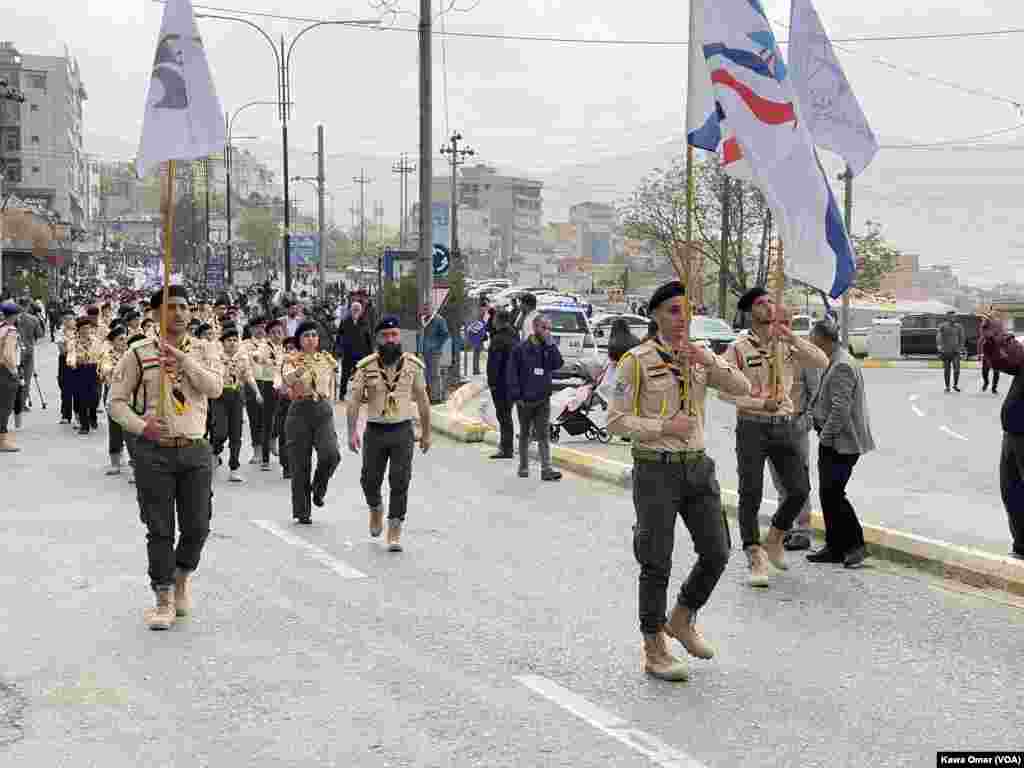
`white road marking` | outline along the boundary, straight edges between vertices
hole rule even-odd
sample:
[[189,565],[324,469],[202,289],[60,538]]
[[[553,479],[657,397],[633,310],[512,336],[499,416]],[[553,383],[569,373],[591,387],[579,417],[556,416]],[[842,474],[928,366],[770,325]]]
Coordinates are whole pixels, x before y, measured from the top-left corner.
[[908,398],[910,402],[914,402],[918,400],[920,396],[918,395],[920,394],[910,394]]
[[915,405],[911,406],[912,410],[917,416],[922,417],[925,415],[923,411]]
[[945,433],[956,439],[963,441],[968,441],[968,438],[950,429],[948,426],[942,425],[939,430]]
[[282,529],[273,522],[265,520],[253,520],[252,523],[285,542],[302,549],[313,559],[345,579],[356,579],[367,578],[366,574],[335,558],[320,548],[301,538]]
[[551,701],[603,733],[646,757],[654,763],[665,768],[707,768],[688,754],[671,746],[644,732],[631,727],[628,722],[617,716],[604,710],[569,690],[543,677],[534,675],[517,676],[517,681],[541,696]]

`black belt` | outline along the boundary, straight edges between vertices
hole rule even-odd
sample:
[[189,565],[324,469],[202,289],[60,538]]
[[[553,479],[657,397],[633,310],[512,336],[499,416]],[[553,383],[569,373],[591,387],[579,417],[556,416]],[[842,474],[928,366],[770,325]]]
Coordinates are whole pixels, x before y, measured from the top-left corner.
[[651,449],[636,448],[632,451],[634,462],[640,462],[662,464],[683,464],[700,462],[705,456],[705,451],[700,449],[681,451],[662,451]]
[[372,428],[385,431],[394,431],[412,424],[411,420],[404,420],[399,422],[387,422],[389,423],[368,421],[367,424],[367,428]]
[[789,424],[798,418],[791,415],[768,415],[740,413],[737,419],[742,420],[771,424]]

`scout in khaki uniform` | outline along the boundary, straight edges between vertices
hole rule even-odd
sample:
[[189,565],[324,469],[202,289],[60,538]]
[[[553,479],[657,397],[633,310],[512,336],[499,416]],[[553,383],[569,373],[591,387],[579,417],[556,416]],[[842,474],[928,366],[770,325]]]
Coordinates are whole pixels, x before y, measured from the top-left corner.
[[[258,465],[261,461],[262,417],[263,409],[263,395],[259,385],[259,381],[256,381],[256,390],[246,392],[245,402],[246,412],[250,429],[250,437],[253,453],[249,461],[250,465]],[[241,341],[239,345],[240,354],[245,355],[254,376],[257,370],[257,365],[253,358],[265,340],[266,334],[265,321],[261,318],[256,318],[249,323],[248,328],[251,336]]]
[[98,363],[101,356],[101,348],[95,337],[96,324],[88,317],[76,320],[76,333],[74,346],[68,353],[66,364],[71,374],[72,385],[79,423],[79,434],[88,435],[91,429],[98,429],[98,417],[97,413],[99,400]]
[[13,411],[19,388],[19,368],[20,364],[17,327],[15,320],[20,308],[13,301],[0,304],[0,357],[0,452],[11,453],[21,451],[16,447],[13,432],[8,431],[10,417]]
[[[421,428],[420,446],[423,454],[429,450],[431,442],[430,406],[422,362],[414,355],[402,352],[399,324],[395,317],[383,318],[375,330],[377,352],[360,361],[350,383],[347,416],[350,449],[355,453],[363,452],[361,483],[370,512],[369,519],[370,535],[376,537],[382,533],[383,513],[381,490],[385,472],[390,461],[389,483],[390,487],[387,543],[389,551],[398,552],[402,550],[400,539],[402,526],[406,517],[415,438],[412,420],[414,403],[418,410]],[[364,446],[357,429],[359,408],[365,401],[368,411]]]
[[[293,518],[304,524],[311,524],[310,495],[313,504],[323,508],[328,483],[340,462],[340,454],[335,426],[333,405],[336,389],[336,363],[329,353],[319,351],[319,327],[314,321],[303,321],[295,331],[299,350],[286,356],[282,370],[282,383],[289,391],[291,403],[284,426],[285,444],[291,476]],[[311,484],[312,454],[315,447],[317,455],[317,468]]]
[[[98,378],[107,388],[111,385],[114,373],[127,349],[127,332],[125,326],[115,323],[111,328],[106,339],[109,343],[108,348],[103,352],[98,365]],[[121,471],[122,455],[125,445],[123,429],[108,413],[108,451],[110,459],[110,466],[106,472],[106,476],[118,476]]]
[[[714,461],[704,452],[704,419],[706,391],[709,386],[737,397],[750,392],[750,384],[731,364],[705,347],[689,342],[683,285],[676,280],[660,287],[650,299],[649,312],[657,322],[659,334],[627,352],[619,362],[613,399],[609,410],[608,427],[611,432],[631,439],[633,450],[634,503],[636,512],[633,547],[639,566],[639,614],[643,643],[643,670],[657,678],[676,681],[688,679],[687,665],[669,652],[665,635],[675,638],[695,657],[710,659],[715,651],[695,627],[696,614],[708,600],[726,566],[730,548],[729,530],[722,508]],[[666,618],[666,593],[671,573],[676,517],[682,517],[693,541],[697,559],[680,591],[670,617]]]
[[227,326],[221,337],[222,351],[220,355],[224,372],[224,384],[222,396],[209,402],[212,415],[212,450],[219,463],[225,442],[229,442],[229,482],[243,483],[239,470],[240,466],[239,457],[242,439],[243,402],[247,396],[246,387],[251,398],[254,391],[257,402],[261,400],[252,372],[248,357],[239,348],[239,335],[236,328]]
[[250,355],[253,366],[254,374],[263,402],[260,421],[261,427],[259,445],[261,456],[261,471],[270,471],[270,459],[272,443],[274,438],[273,427],[279,404],[279,399],[274,387],[275,376],[278,375],[284,358],[282,343],[284,336],[284,329],[280,321],[275,320],[267,324],[266,338],[255,346]]
[[[186,333],[189,312],[185,289],[181,286],[169,287],[167,335],[158,343],[149,341],[137,342],[121,361],[113,376],[112,417],[127,431],[138,436],[134,449],[137,496],[147,534],[150,583],[156,595],[155,607],[146,611],[146,623],[153,630],[168,629],[178,617],[191,612],[190,576],[197,567],[210,528],[212,461],[209,443],[203,438],[209,399],[221,396],[223,385],[222,363],[205,347],[194,345]],[[163,296],[160,290],[151,298],[152,309],[161,309]],[[164,400],[160,417],[160,376],[165,376]],[[132,409],[132,402],[141,403],[141,416]],[[175,519],[181,532],[175,548]]]
[[[736,446],[739,489],[738,516],[743,547],[748,559],[748,586],[766,588],[769,584],[768,562],[780,570],[785,570],[784,539],[807,501],[810,491],[808,468],[800,444],[802,430],[806,433],[805,421],[801,419],[792,398],[794,383],[803,367],[825,370],[828,365],[828,357],[809,341],[796,336],[782,316],[784,309],[776,306],[765,288],[755,287],[742,296],[738,304],[739,310],[751,312],[751,334],[735,341],[724,355],[750,381],[751,391],[747,396],[727,398],[736,404],[737,411]],[[763,495],[765,459],[770,459],[785,493],[772,520],[768,535],[761,547],[758,514]],[[781,388],[777,394],[774,390],[777,345],[782,345]]]

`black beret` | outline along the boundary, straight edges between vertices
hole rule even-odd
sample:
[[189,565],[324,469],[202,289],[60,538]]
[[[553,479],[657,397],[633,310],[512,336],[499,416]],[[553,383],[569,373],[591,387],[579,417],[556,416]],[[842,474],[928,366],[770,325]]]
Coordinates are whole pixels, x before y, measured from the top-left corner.
[[[187,291],[185,287],[181,285],[171,285],[168,289],[168,298],[183,298],[187,304],[188,298]],[[158,289],[152,296],[150,300],[150,309],[156,309],[162,307],[163,301],[163,289]]]
[[139,312],[133,308],[129,308],[123,313],[122,317],[125,322],[130,322],[134,320],[139,319],[141,316]]
[[225,340],[229,338],[239,338],[239,333],[237,328],[233,326],[226,326],[223,330],[221,337],[221,341]]
[[199,336],[211,330],[211,325],[205,323],[201,323],[195,330],[194,335]]
[[648,306],[649,313],[651,313],[662,303],[668,300],[681,296],[685,296],[685,288],[681,282],[677,280],[662,285],[655,291],[650,300]]
[[94,306],[89,306],[86,311],[87,316],[98,316],[100,311],[98,307]]
[[749,312],[756,300],[762,296],[766,296],[770,293],[762,286],[757,286],[747,291],[739,300],[738,307],[739,311]]
[[316,331],[319,335],[319,326],[317,322],[312,320],[303,320],[297,327],[294,336],[296,340],[300,339],[304,333],[311,331]]
[[130,305],[123,304],[119,306],[118,313],[119,316],[122,317],[128,313],[131,309]]
[[146,326],[147,324],[151,325],[155,323],[155,322],[152,318],[146,317],[142,319],[142,326]]
[[230,304],[227,298],[222,296],[217,299],[215,303],[216,308],[221,306],[226,307]]
[[261,316],[252,318],[248,323],[249,327],[265,326],[267,322],[266,318]]
[[394,316],[386,316],[377,323],[374,333],[378,333],[384,330],[395,329],[401,328],[400,326],[398,318]]
[[126,328],[122,325],[115,323],[111,327],[106,337],[107,341],[112,341],[118,337],[127,333]]
[[81,328],[85,326],[92,326],[93,324],[92,320],[88,317],[80,317],[76,319],[76,328]]

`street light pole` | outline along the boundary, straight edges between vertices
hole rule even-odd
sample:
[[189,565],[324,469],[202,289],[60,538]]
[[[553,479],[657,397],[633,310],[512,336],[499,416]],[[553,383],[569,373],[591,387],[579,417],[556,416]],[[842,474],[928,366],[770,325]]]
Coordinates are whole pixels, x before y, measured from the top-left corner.
[[319,298],[322,303],[325,299],[326,293],[324,260],[325,262],[325,244],[324,240],[325,226],[325,172],[324,127],[321,123],[317,128],[318,160],[318,173],[317,177],[318,195],[318,233],[319,255],[318,264],[319,286]]
[[[418,28],[419,46],[420,161],[419,196],[420,203],[419,222],[419,254],[417,274],[417,292],[419,308],[431,302],[433,289],[431,218],[432,176],[432,21],[431,0],[420,0],[420,15]],[[431,391],[435,393],[434,383],[430,381]]]

